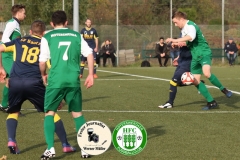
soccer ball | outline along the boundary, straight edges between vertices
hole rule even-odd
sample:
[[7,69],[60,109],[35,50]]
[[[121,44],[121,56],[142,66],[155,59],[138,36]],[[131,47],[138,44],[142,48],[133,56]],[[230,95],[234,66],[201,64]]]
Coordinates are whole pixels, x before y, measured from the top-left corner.
[[189,85],[193,83],[194,81],[194,77],[192,73],[190,72],[184,72],[181,77],[181,80],[184,85]]

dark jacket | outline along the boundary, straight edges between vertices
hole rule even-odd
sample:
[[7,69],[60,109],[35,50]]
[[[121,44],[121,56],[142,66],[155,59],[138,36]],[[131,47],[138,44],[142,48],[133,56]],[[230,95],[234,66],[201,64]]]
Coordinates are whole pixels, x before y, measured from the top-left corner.
[[110,52],[108,53],[112,53],[110,54],[115,53],[115,49],[113,45],[114,44],[110,44],[108,45],[104,45],[101,49],[101,53],[105,54],[108,50]]
[[233,52],[232,51],[235,53],[239,52],[238,51],[238,49],[235,42],[232,42],[231,45],[228,41],[225,45],[224,49],[225,53],[228,53],[229,51]]
[[163,47],[163,51],[164,52],[160,53],[160,44],[158,43],[156,43],[155,51],[156,55],[164,53],[167,54],[169,54],[169,47],[166,46],[168,45],[164,43]]

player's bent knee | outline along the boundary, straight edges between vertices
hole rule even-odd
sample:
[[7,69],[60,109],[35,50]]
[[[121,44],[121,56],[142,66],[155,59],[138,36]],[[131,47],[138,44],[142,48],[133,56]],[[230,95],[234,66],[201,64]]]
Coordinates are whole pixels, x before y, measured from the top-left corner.
[[206,78],[210,78],[211,74],[210,72],[206,72],[208,73],[203,73]]

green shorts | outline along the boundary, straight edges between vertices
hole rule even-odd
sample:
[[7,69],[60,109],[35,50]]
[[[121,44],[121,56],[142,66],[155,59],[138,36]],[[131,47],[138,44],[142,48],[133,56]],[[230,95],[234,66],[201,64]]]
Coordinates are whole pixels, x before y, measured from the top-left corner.
[[7,74],[7,77],[8,79],[12,68],[13,62],[13,55],[12,57],[11,53],[2,53],[2,64]]
[[48,88],[47,86],[45,94],[44,106],[44,110],[45,112],[52,111],[57,112],[58,107],[63,98],[68,105],[68,111],[71,112],[81,112],[82,110],[82,95],[80,87],[74,87],[56,88]]
[[200,74],[204,73],[202,71],[202,66],[207,64],[208,65],[212,66],[211,65],[212,61],[212,57],[210,56],[203,56],[205,57],[201,57],[203,58],[199,60],[192,59],[191,64],[191,73],[196,74]]

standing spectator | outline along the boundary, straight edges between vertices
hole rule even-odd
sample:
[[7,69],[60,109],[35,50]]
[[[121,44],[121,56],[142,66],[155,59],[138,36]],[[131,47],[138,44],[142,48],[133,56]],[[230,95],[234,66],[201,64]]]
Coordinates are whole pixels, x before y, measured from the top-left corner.
[[236,44],[233,40],[233,38],[229,38],[228,42],[225,44],[224,50],[227,55],[227,57],[229,61],[229,65],[232,66],[234,64],[236,56],[237,56],[238,49]]
[[169,51],[168,46],[167,48],[167,44],[164,43],[164,39],[165,38],[161,37],[160,36],[159,41],[156,45],[155,50],[156,56],[154,57],[157,57],[159,62],[160,67],[163,67],[161,59],[164,58],[165,58],[164,65],[164,67],[166,67],[169,57],[168,53]]
[[[177,46],[175,47],[173,48],[172,46],[170,49],[170,55],[172,59],[172,62],[175,61],[173,60],[179,56],[179,47]],[[176,37],[173,39],[178,39]]]
[[113,68],[115,65],[115,57],[114,52],[115,54],[115,49],[113,45],[110,40],[106,40],[105,43],[101,49],[101,50],[103,54],[103,67],[106,67],[106,62],[107,58],[109,58],[110,56],[112,63]]

